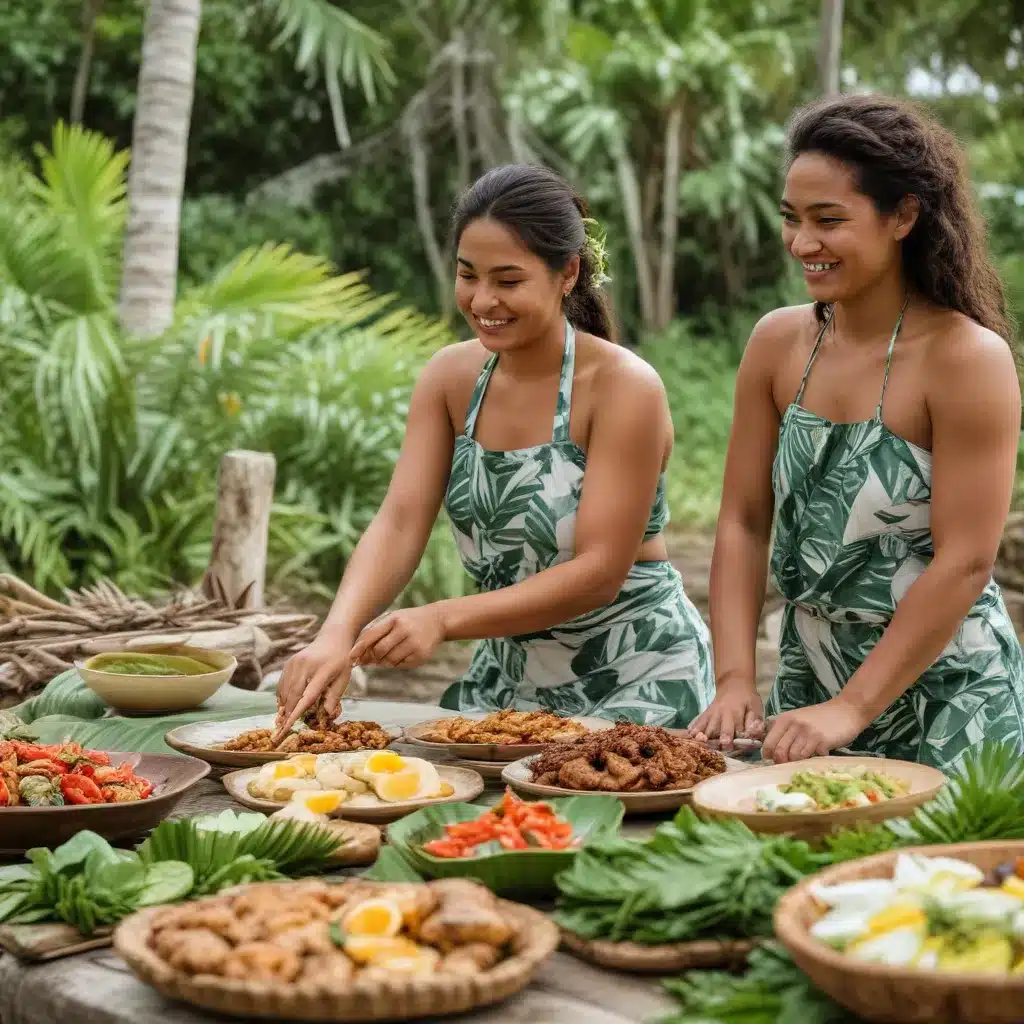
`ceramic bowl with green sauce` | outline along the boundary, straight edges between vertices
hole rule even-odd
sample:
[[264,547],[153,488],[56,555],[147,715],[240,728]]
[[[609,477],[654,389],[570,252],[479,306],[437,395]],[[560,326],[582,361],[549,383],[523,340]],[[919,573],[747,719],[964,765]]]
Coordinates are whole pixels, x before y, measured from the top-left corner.
[[75,666],[86,685],[115,710],[135,714],[158,714],[193,709],[199,706],[229,680],[237,667],[236,659],[229,653],[186,645],[153,644],[97,654]]

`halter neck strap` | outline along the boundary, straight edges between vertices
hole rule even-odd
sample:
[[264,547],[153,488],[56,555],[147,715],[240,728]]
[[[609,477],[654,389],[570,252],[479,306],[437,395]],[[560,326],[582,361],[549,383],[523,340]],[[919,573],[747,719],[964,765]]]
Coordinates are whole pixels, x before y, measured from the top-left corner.
[[[575,330],[566,319],[563,354],[559,378],[559,387],[552,432],[552,441],[557,442],[570,440],[569,431],[575,357]],[[467,412],[464,431],[467,436],[473,437],[477,420],[490,379],[498,360],[498,354],[492,354],[485,363],[477,379]]]
[[888,347],[884,374],[881,392],[876,410],[876,419],[881,419],[884,396],[890,372],[891,362],[896,340],[900,330],[909,301],[909,295],[904,303],[893,331]]

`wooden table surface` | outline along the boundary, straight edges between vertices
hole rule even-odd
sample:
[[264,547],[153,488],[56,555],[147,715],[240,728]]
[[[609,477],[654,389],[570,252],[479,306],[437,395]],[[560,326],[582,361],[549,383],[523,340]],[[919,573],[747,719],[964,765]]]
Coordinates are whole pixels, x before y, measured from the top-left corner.
[[[201,1024],[205,1022],[238,1020],[208,1013],[168,1000],[136,978],[110,949],[101,949],[43,964],[27,965],[6,954],[0,957],[0,1024]],[[444,1020],[469,1024],[649,1024],[671,1014],[677,1005],[664,993],[658,979],[633,976],[591,966],[561,951],[547,961],[530,986],[518,995],[499,1005]],[[209,778],[196,786],[172,816],[181,817],[219,811],[228,807],[241,808],[231,800],[218,779]],[[623,833],[638,837],[650,833],[657,823],[672,816],[625,818]],[[489,780],[481,801],[494,800],[501,792],[500,780]],[[423,749],[396,744],[398,751],[423,757]]]

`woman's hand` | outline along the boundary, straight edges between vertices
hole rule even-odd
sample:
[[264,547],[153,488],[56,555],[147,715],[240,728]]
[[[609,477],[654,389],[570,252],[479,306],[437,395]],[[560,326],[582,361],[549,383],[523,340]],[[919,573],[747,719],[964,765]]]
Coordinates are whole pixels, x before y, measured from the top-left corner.
[[438,647],[445,639],[446,628],[442,603],[438,602],[420,607],[400,610],[387,614],[365,628],[348,654],[352,665],[366,665],[373,664],[405,669],[416,667],[431,659]]
[[764,735],[763,704],[753,684],[733,683],[718,690],[712,704],[692,722],[689,728],[691,736],[700,741],[717,741],[722,749],[731,749],[734,737],[741,736],[757,739]]
[[785,712],[772,720],[767,732],[762,749],[762,758],[777,763],[784,763],[827,754],[852,742],[870,723],[861,710],[840,696],[823,703]]
[[352,664],[349,654],[351,647],[350,634],[321,633],[315,640],[286,663],[278,687],[277,731],[273,740],[277,743],[325,692],[325,708],[336,715],[342,697],[350,679]]

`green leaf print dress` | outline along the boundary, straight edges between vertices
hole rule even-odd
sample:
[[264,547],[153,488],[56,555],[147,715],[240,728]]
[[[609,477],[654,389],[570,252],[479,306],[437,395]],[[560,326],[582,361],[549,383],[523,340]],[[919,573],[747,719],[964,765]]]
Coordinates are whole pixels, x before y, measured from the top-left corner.
[[[517,636],[479,641],[467,673],[444,693],[440,705],[453,710],[488,711],[510,707],[522,710],[544,708],[563,715],[589,715],[683,728],[712,701],[714,689],[709,634],[698,612],[685,595],[679,574],[667,560],[634,563],[619,594],[612,603],[548,630]],[[575,521],[584,479],[586,455],[569,437],[575,349],[575,330],[567,323],[552,442],[514,451],[487,451],[474,440],[475,423],[498,357],[492,354],[479,376],[467,414],[465,432],[457,437],[445,503],[463,564],[478,586],[489,591],[510,586],[574,556]],[[663,478],[659,483],[645,539],[659,535],[668,520]]]
[[[785,600],[780,646],[780,666],[766,711],[770,715],[827,701],[837,695],[877,643],[901,599],[934,557],[930,526],[932,453],[892,433],[882,421],[882,406],[893,350],[902,320],[902,313],[890,341],[881,393],[874,417],[866,422],[834,423],[810,412],[800,402],[828,323],[821,328],[796,397],[783,417],[773,475],[777,530],[771,562],[773,581]],[[944,651],[910,688],[850,745],[850,750],[930,764],[945,771],[956,767],[970,747],[984,739],[1010,741],[1024,754],[1024,657],[997,585],[991,579]]]

